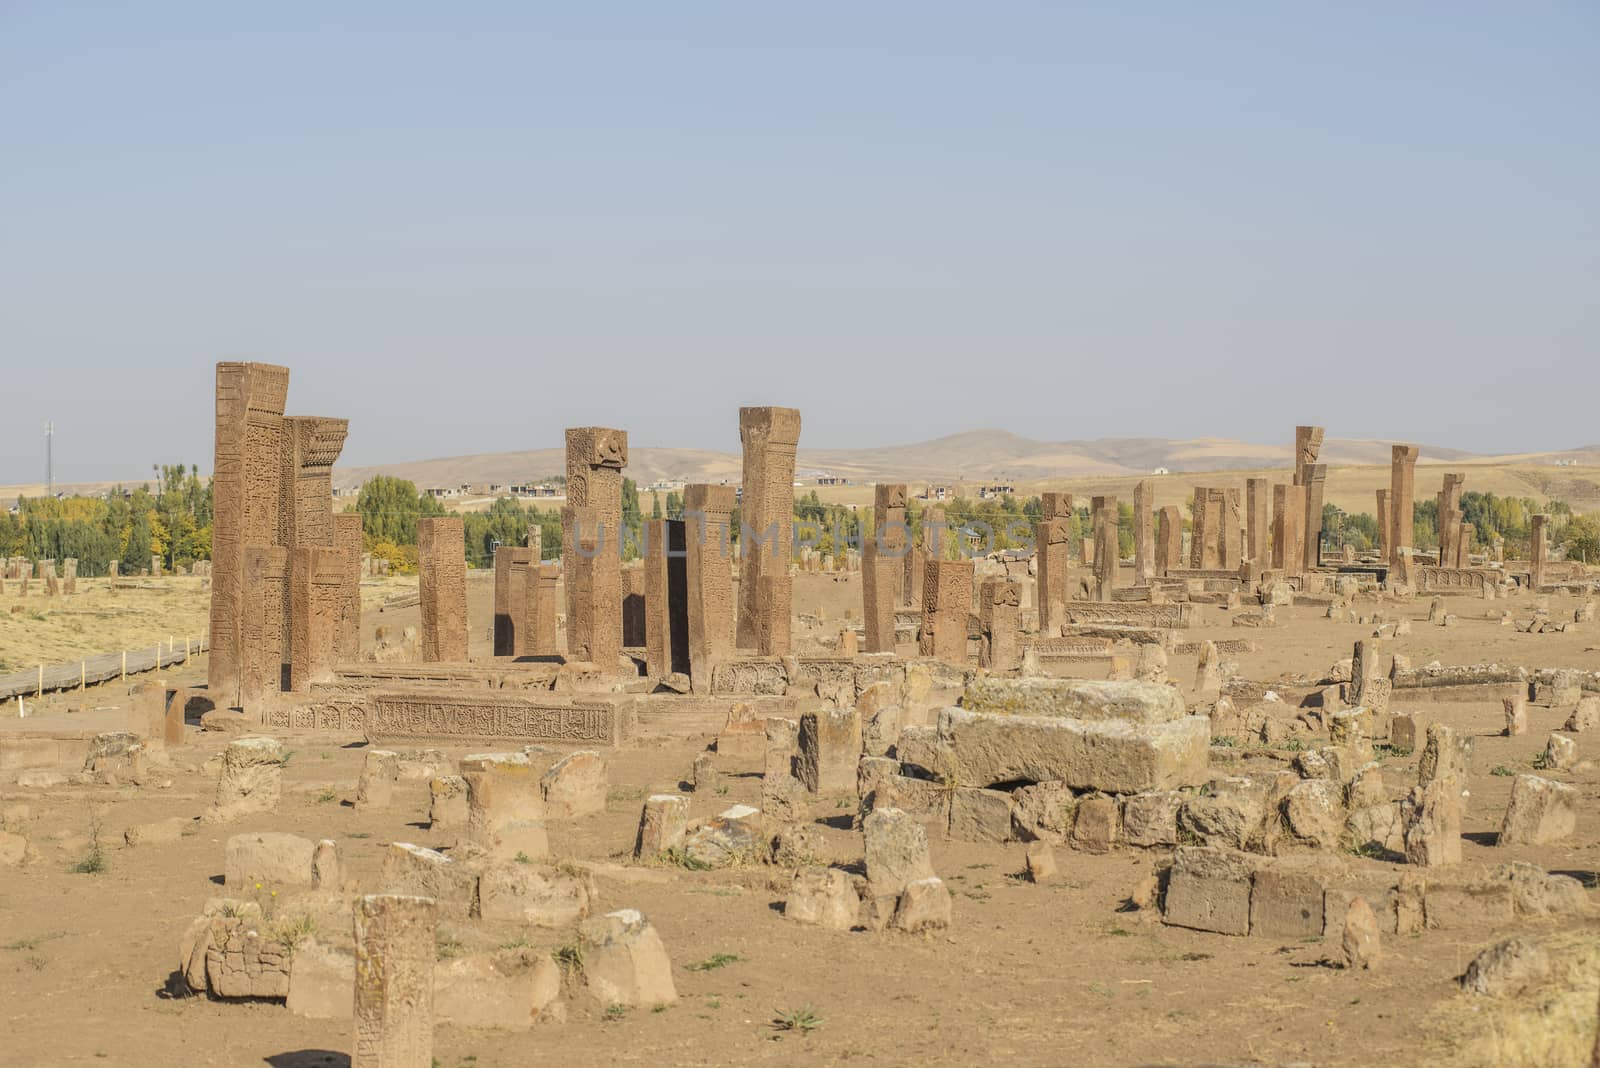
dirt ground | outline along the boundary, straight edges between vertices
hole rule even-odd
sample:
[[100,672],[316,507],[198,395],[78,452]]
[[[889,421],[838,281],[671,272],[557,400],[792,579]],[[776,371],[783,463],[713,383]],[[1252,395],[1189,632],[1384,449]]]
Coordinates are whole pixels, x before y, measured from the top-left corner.
[[[1329,963],[1340,956],[1337,938],[1284,943],[1163,927],[1143,913],[1118,911],[1160,856],[1131,849],[1099,857],[1058,847],[1061,880],[1039,887],[1021,880],[1022,847],[933,840],[933,867],[954,891],[954,925],[939,935],[841,933],[796,925],[780,914],[791,873],[771,866],[714,872],[636,865],[629,859],[643,796],[678,790],[711,735],[669,731],[608,755],[611,790],[605,813],[548,825],[553,855],[595,866],[601,909],[640,908],[656,927],[673,959],[679,1000],[665,1010],[606,1014],[579,991],[564,994],[565,1016],[519,1034],[437,1027],[435,1063],[451,1068],[527,1064],[876,1064],[1175,1065],[1228,1064],[1413,1065],[1510,1063],[1485,1044],[1490,1015],[1459,993],[1455,980],[1479,949],[1511,932],[1582,940],[1596,934],[1593,920],[1539,921],[1388,937],[1380,970],[1351,973]],[[200,767],[227,739],[198,732],[145,787],[64,786],[28,791],[0,772],[0,808],[40,854],[38,862],[0,870],[0,1065],[343,1065],[352,1040],[350,1022],[302,1019],[278,1004],[167,997],[182,931],[220,887],[225,838],[249,830],[277,830],[339,841],[347,877],[372,890],[387,842],[453,845],[427,828],[427,784],[402,782],[390,811],[359,814],[349,805],[364,754],[361,737],[286,731],[277,733],[291,750],[280,811],[198,831],[170,845],[124,848],[121,832],[132,824],[202,812],[216,780]],[[1595,885],[1600,865],[1600,772],[1588,761],[1572,772],[1540,772],[1577,786],[1583,798],[1577,834],[1556,846],[1498,848],[1493,843],[1513,779],[1496,769],[1524,772],[1567,711],[1530,706],[1527,736],[1501,738],[1498,701],[1405,705],[1476,738],[1463,848],[1467,866],[1524,859]],[[1530,603],[1457,599],[1458,627],[1429,626],[1425,599],[1389,612],[1415,621],[1411,633],[1384,645],[1414,661],[1600,668],[1595,625],[1568,634],[1522,635],[1488,618]],[[1260,632],[1231,627],[1224,611],[1184,638],[1253,638],[1260,649],[1236,656],[1243,676],[1264,681],[1322,674],[1373,628],[1329,621],[1311,606],[1280,610],[1281,627]],[[798,576],[795,612],[826,615],[825,634],[860,604],[859,577]],[[862,837],[847,828],[853,800],[827,797],[812,804],[835,863],[859,863]],[[693,795],[692,816],[709,816],[736,802],[760,804],[759,768],[723,765],[725,792]],[[414,608],[376,612],[407,580],[367,588],[364,628],[414,624]],[[473,652],[486,640],[492,583],[470,580]],[[1218,774],[1289,761],[1287,750],[1237,757],[1214,749]],[[1415,755],[1387,757],[1384,782],[1397,797],[1415,780]],[[96,823],[109,862],[102,873],[74,873]],[[821,1024],[807,1033],[776,1030],[773,1017],[808,1005]],[[1174,655],[1170,672],[1188,694],[1195,658]],[[529,929],[530,944],[555,948],[571,931]],[[95,705],[126,702],[124,689],[101,687]],[[174,681],[203,680],[203,656]],[[1580,994],[1593,1010],[1600,974]],[[1571,612],[1571,598],[1553,597],[1552,613]],[[34,714],[64,712],[65,694]]]

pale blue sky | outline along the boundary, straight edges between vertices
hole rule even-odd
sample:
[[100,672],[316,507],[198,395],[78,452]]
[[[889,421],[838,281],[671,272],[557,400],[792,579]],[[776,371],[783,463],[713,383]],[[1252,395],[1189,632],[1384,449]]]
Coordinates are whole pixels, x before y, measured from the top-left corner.
[[1309,421],[1337,436],[1408,439],[1488,452],[1564,448],[1600,441],[1600,6],[1595,3],[731,3],[0,3],[0,483],[42,479],[42,421],[57,421],[57,479],[140,477],[156,462],[211,462],[211,366],[217,359],[262,359],[292,366],[291,411],[351,418],[347,463],[555,446],[564,425],[617,425],[637,444],[736,449],[738,404],[800,406],[806,445],[868,447],[993,426],[1036,438],[1221,435],[1278,442]]

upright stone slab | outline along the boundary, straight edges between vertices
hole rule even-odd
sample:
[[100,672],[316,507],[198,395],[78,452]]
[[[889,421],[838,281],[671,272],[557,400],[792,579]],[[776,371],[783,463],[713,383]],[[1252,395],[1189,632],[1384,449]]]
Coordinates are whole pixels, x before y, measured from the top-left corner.
[[1270,566],[1272,542],[1270,514],[1272,503],[1270,481],[1265,478],[1248,478],[1246,484],[1246,510],[1245,559],[1263,568]]
[[1536,592],[1544,586],[1544,573],[1548,552],[1548,536],[1549,514],[1536,514],[1531,517],[1530,558],[1530,585]]
[[1097,591],[1100,601],[1110,601],[1118,580],[1120,557],[1118,531],[1119,515],[1117,498],[1113,496],[1098,496],[1093,498],[1092,514],[1095,539],[1095,555],[1094,564]]
[[932,657],[954,664],[966,663],[967,637],[967,621],[970,614],[974,565],[971,560],[951,561],[930,558],[925,564],[923,609],[919,638],[919,652],[921,656]]
[[740,432],[743,449],[743,475],[741,503],[739,611],[737,625],[737,648],[761,655],[786,655],[790,652],[791,580],[789,568],[792,551],[793,483],[796,454],[802,419],[797,409],[773,407],[740,408]]
[[[421,657],[424,662],[468,661],[468,627],[463,519],[459,516],[419,517],[417,524],[419,559],[419,588],[421,619]],[[499,554],[497,549],[497,599],[499,592]],[[496,621],[500,617],[497,604]]]
[[1020,623],[1021,585],[1000,576],[992,576],[984,579],[980,586],[979,616],[981,636],[979,659],[979,666],[994,672],[1010,672],[1020,664],[1019,632]]
[[1388,558],[1391,568],[1404,568],[1401,560],[1402,550],[1414,547],[1414,527],[1415,467],[1420,451],[1416,445],[1392,445],[1391,478],[1389,497],[1389,536],[1387,544]]
[[523,613],[527,602],[526,586],[528,571],[533,562],[531,549],[521,546],[500,545],[495,548],[494,563],[495,571],[494,580],[493,651],[494,656],[520,656],[519,646],[526,640],[519,641]]
[[1375,503],[1378,534],[1376,548],[1385,560],[1387,560],[1387,548],[1390,536],[1389,515],[1388,505],[1389,493],[1388,489],[1377,489],[1375,493],[1376,499]]
[[1436,499],[1436,525],[1440,542],[1439,555],[1439,567],[1458,567],[1460,525],[1462,521],[1460,502],[1461,490],[1465,477],[1464,473],[1443,473],[1441,490]]
[[346,554],[347,567],[343,579],[343,593],[335,642],[335,656],[339,662],[352,662],[360,659],[360,624],[361,608],[360,591],[361,563],[364,547],[363,516],[357,512],[341,512],[333,515],[333,547]]
[[1167,571],[1181,568],[1183,559],[1183,538],[1181,508],[1175,504],[1161,508],[1157,532],[1157,571],[1164,575]]
[[344,601],[348,560],[344,552],[328,546],[299,546],[290,553],[290,603],[291,627],[289,639],[290,667],[289,690],[306,694],[314,683],[328,681],[333,677],[335,639]]
[[1237,488],[1227,488],[1216,491],[1219,495],[1219,538],[1218,567],[1224,570],[1236,571],[1242,562],[1243,552],[1243,541],[1241,495]]
[[906,553],[909,532],[905,520],[907,489],[906,484],[877,484],[874,491],[873,532],[864,540],[862,555],[864,650],[869,653],[893,653],[895,649],[895,611],[900,602],[900,586],[903,575],[902,558]]
[[644,568],[641,564],[636,566],[629,566],[621,569],[621,600],[620,615],[622,630],[622,644],[624,648],[645,648],[647,644],[647,633],[646,576]]
[[1152,479],[1142,479],[1135,484],[1133,492],[1135,567],[1135,585],[1144,586],[1149,585],[1155,573],[1153,526],[1153,507],[1154,485]]
[[557,564],[541,564],[530,567],[525,580],[526,603],[523,621],[528,635],[526,655],[551,658],[559,654],[558,639],[558,622],[560,595],[557,587],[561,577],[561,566]]
[[1066,604],[1069,599],[1070,534],[1074,523],[1071,494],[1047,491],[1041,494],[1041,519],[1035,528],[1036,550],[1036,582],[1040,632],[1044,634],[1059,634],[1061,625],[1066,622]]
[[215,444],[213,488],[212,585],[208,687],[222,706],[237,705],[241,699],[245,661],[245,548],[271,546],[276,543],[283,415],[288,385],[289,368],[265,364],[225,362],[216,366]]
[[688,635],[685,523],[681,520],[651,519],[646,522],[645,585],[644,597],[647,615],[645,634],[647,673],[655,679],[674,673],[690,674]]
[[730,522],[735,500],[733,487],[690,483],[684,490],[685,544],[685,579],[687,594],[687,633],[692,691],[709,694],[714,666],[735,656],[734,595],[730,563]]
[[1327,468],[1325,464],[1311,463],[1304,467],[1302,474],[1305,497],[1303,509],[1304,521],[1304,539],[1303,568],[1309,570],[1320,566],[1320,549]]
[[614,671],[621,652],[621,490],[628,452],[627,433],[606,427],[568,428],[566,435],[568,505],[563,510],[564,548],[563,557],[566,579],[568,654],[570,659],[593,662],[603,670]]
[[1212,527],[1210,491],[1207,487],[1195,486],[1191,501],[1191,537],[1189,565],[1192,569],[1214,569],[1218,566],[1215,558],[1216,535]]
[[365,895],[358,901],[353,915],[356,956],[354,1007],[354,1046],[350,1068],[433,1068],[433,1003],[437,903],[431,898],[397,895]]
[[274,546],[252,546],[244,551],[240,603],[243,613],[236,651],[242,655],[236,674],[239,688],[232,702],[253,710],[266,694],[276,693],[287,688],[287,669],[290,656],[290,636],[285,629],[285,620],[291,601],[289,584],[290,567],[289,550]]
[[1286,574],[1296,576],[1303,573],[1303,524],[1304,496],[1299,487],[1280,485],[1274,486],[1274,523],[1273,566]]
[[281,439],[277,544],[291,549],[304,545],[333,547],[334,539],[331,481],[331,470],[341,451],[348,432],[348,420],[322,417],[284,417]]
[[1306,485],[1305,471],[1308,467],[1317,464],[1325,434],[1324,428],[1316,426],[1296,426],[1294,485]]

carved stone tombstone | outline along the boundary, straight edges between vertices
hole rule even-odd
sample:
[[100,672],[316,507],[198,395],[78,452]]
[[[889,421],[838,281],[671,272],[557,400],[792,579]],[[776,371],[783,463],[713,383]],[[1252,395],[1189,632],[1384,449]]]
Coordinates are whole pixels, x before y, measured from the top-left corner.
[[355,948],[354,1041],[350,1068],[433,1068],[433,1012],[435,941],[438,907],[432,898],[398,895],[368,895],[360,898],[354,911]]
[[737,623],[737,646],[765,656],[790,653],[792,582],[789,569],[792,552],[793,478],[802,417],[797,409],[774,407],[745,407],[740,409],[740,433],[743,450],[743,475],[741,503],[739,611]]

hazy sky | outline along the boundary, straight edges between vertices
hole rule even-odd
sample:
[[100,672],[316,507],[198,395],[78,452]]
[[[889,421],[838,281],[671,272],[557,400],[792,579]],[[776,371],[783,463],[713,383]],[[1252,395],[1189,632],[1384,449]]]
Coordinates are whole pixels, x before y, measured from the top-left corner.
[[290,412],[350,417],[349,464],[557,445],[562,426],[596,423],[629,429],[633,444],[737,449],[737,405],[784,403],[804,410],[803,445],[851,447],[912,441],[983,426],[1040,438],[1218,435],[1287,443],[1297,422],[1324,423],[1331,436],[1406,439],[1490,452],[1564,448],[1600,441],[1600,8],[1593,0],[1401,3],[832,3],[0,3],[0,483],[43,479],[42,422],[56,420],[58,480],[139,477],[156,462],[211,462],[213,362],[252,358],[291,365]]

